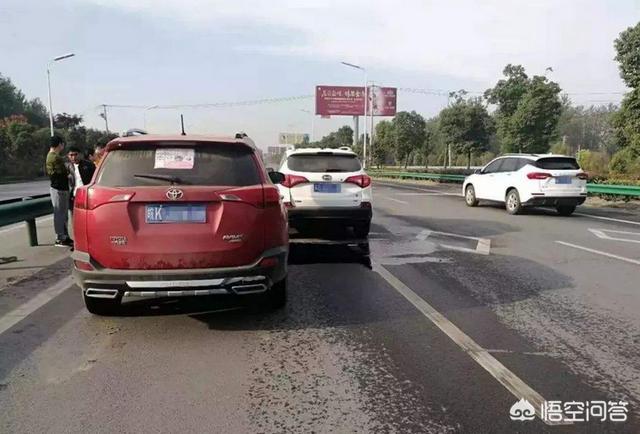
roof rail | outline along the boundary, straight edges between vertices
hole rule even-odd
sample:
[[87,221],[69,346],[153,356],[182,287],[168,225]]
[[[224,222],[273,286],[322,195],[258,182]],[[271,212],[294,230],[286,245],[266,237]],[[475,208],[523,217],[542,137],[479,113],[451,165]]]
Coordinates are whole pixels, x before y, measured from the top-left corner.
[[126,131],[122,133],[122,137],[127,137],[143,135],[147,135],[147,132],[144,130],[136,128],[131,128],[133,129],[126,130]]

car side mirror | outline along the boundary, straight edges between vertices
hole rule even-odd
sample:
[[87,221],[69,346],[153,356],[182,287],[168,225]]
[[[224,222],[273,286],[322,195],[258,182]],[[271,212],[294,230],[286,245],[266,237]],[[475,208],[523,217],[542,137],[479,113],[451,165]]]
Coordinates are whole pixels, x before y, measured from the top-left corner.
[[482,174],[484,173],[483,169],[476,169],[474,172],[474,174]]
[[285,176],[283,173],[275,171],[272,171],[268,172],[269,177],[272,183],[276,184],[280,184],[285,180]]

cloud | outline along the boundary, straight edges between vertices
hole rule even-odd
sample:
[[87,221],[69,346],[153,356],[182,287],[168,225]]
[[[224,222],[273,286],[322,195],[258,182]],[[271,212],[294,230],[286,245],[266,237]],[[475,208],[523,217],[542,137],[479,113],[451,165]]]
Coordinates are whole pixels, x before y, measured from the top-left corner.
[[[505,0],[454,0],[448,1],[406,0],[393,4],[387,1],[338,0],[292,1],[231,1],[183,0],[178,2],[167,0],[78,0],[118,7],[153,16],[172,17],[185,25],[205,29],[233,29],[255,34],[253,42],[240,44],[232,48],[240,51],[277,55],[296,56],[329,61],[346,60],[373,68],[397,69],[460,77],[488,83],[495,81],[506,63],[521,63],[532,73],[542,74],[547,66],[554,67],[554,79],[572,82],[573,90],[615,90],[621,87],[613,57],[613,40],[622,29],[633,24],[634,2],[618,2],[614,7],[609,1],[589,0],[530,0],[526,2]],[[274,44],[270,37],[271,33],[289,36]]]

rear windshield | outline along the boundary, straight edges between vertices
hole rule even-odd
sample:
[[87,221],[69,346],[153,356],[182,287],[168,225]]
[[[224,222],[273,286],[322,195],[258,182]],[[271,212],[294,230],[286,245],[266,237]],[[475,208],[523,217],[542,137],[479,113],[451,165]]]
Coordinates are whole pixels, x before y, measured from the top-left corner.
[[290,156],[287,161],[288,168],[295,171],[306,172],[355,172],[361,169],[360,163],[356,155],[324,153],[319,153],[315,154],[299,154]]
[[535,166],[542,169],[553,170],[576,170],[580,169],[580,168],[575,158],[565,157],[550,157],[548,158],[542,158],[536,161]]
[[97,181],[98,185],[113,187],[148,186],[166,185],[171,183],[188,185],[245,186],[262,183],[258,170],[252,155],[252,151],[238,146],[228,146],[222,145],[185,147],[148,145],[144,144],[133,148],[115,150],[108,153],[102,164],[101,172]]

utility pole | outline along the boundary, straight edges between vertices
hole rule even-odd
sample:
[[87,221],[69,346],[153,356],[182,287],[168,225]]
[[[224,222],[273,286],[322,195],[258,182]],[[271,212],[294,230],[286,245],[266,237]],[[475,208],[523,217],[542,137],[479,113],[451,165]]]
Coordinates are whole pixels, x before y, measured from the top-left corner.
[[99,115],[104,119],[105,123],[105,128],[108,135],[109,133],[108,119],[107,110],[107,106],[106,104],[102,104],[103,112]]

